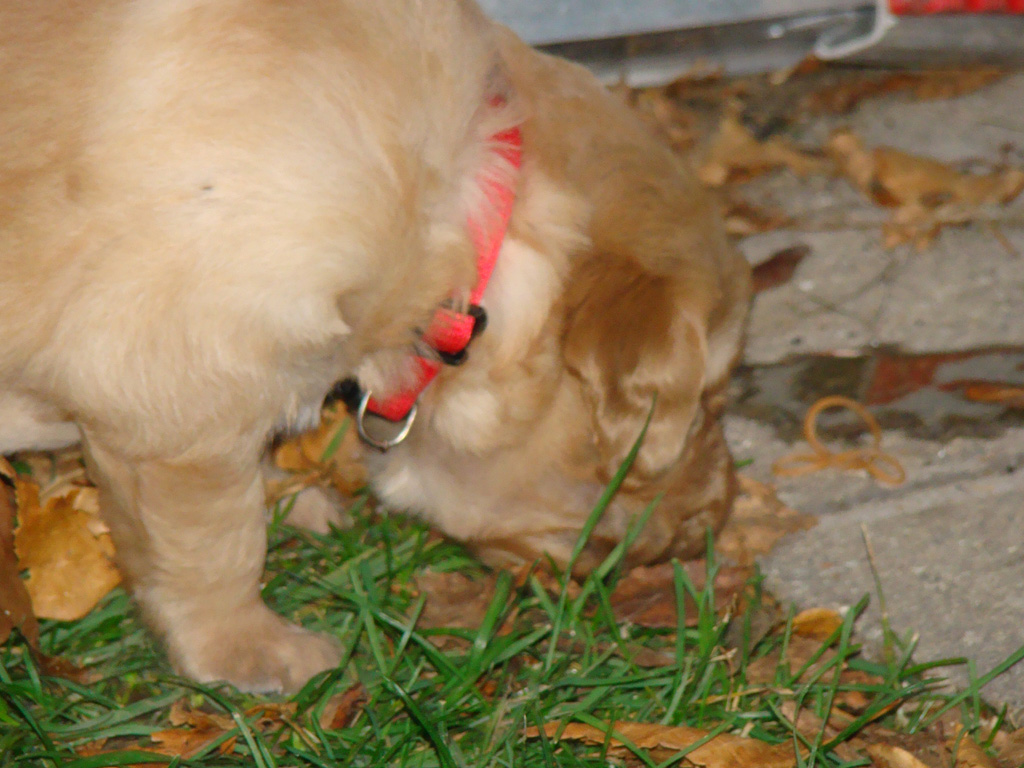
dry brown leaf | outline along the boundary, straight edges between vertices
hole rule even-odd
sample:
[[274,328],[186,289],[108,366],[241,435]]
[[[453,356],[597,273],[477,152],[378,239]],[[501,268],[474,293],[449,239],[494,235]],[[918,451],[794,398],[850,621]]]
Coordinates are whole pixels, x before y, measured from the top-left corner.
[[810,248],[802,243],[782,249],[772,254],[768,259],[754,267],[752,272],[754,293],[759,293],[783,285],[791,279],[799,265],[810,252]]
[[18,476],[17,472],[7,459],[4,456],[0,455],[0,477],[8,487],[13,488]]
[[896,205],[904,206],[915,202],[927,208],[935,208],[948,203],[959,203],[969,206],[1006,203],[1017,197],[1024,188],[1024,173],[1016,168],[984,174],[971,174],[958,171],[939,161],[914,155],[886,147],[876,147],[874,153],[875,180],[881,188],[875,195],[893,199]]
[[168,715],[169,722],[176,727],[186,726],[201,729],[212,729],[216,728],[222,731],[230,730],[235,727],[234,721],[230,716],[206,712],[193,709],[186,704],[184,700],[178,700],[172,705]]
[[[794,634],[789,638],[784,656],[780,649],[752,661],[746,668],[746,682],[755,685],[767,685],[774,682],[776,670],[785,662],[791,674],[804,670],[796,682],[805,683],[816,677],[826,666],[833,665],[823,673],[830,682],[834,677],[835,650],[827,649],[819,655],[822,645],[820,641]],[[839,684],[844,687],[877,685],[883,682],[881,678],[860,670],[850,669],[844,665],[840,673]],[[869,696],[860,690],[838,690],[834,699],[835,703],[851,711],[862,711],[870,702]]]
[[[589,744],[600,745],[608,744],[610,753],[619,756],[630,754],[631,750],[624,745],[624,740],[643,750],[673,753],[690,748],[693,744],[709,735],[709,731],[685,726],[667,726],[658,724],[618,721],[611,724],[612,735],[590,725],[579,723],[546,723],[543,732],[549,738],[563,740],[582,741]],[[773,745],[754,739],[728,734],[720,734],[704,744],[694,749],[687,755],[683,764],[700,766],[707,768],[789,768],[797,762],[792,744],[788,743]],[[540,729],[533,727],[526,730],[526,738],[537,738],[540,734]]]
[[735,109],[731,110],[722,120],[704,161],[698,170],[698,176],[705,185],[712,187],[720,187],[731,181],[747,179],[784,166],[800,176],[831,171],[831,165],[826,158],[796,148],[780,137],[772,137],[760,142],[742,123]]
[[828,149],[841,173],[877,204],[894,208],[894,213],[885,228],[885,246],[890,247],[906,242],[912,242],[920,248],[925,247],[943,226],[968,222],[976,218],[979,206],[1009,203],[1024,190],[1024,170],[1009,169],[983,174],[964,173],[934,159],[917,156],[887,147],[865,148],[860,139],[849,131],[838,131],[830,138]]
[[[284,482],[269,484],[267,491],[269,501],[275,501],[313,484],[324,483],[331,485],[343,494],[350,495],[366,485],[367,473],[361,460],[362,448],[357,434],[343,406],[335,404],[324,409],[319,427],[278,445],[274,451],[273,457],[276,465],[282,469],[294,474],[294,478]],[[340,435],[340,441],[332,453],[332,444]]]
[[[620,622],[630,622],[644,627],[673,629],[677,627],[677,604],[674,583],[674,568],[672,563],[664,563],[652,566],[640,566],[633,569],[620,580],[610,597],[610,602],[616,619]],[[719,568],[715,577],[715,594],[716,610],[721,612],[735,603],[737,597],[744,589],[752,573],[751,568],[728,566]],[[703,590],[706,583],[706,564],[704,560],[686,562],[681,565],[697,590]],[[688,597],[686,607],[687,613],[686,626],[695,626],[697,618],[697,613]]]
[[[153,745],[147,745],[145,749],[158,754],[179,757],[188,759],[203,750],[226,733],[224,729],[213,727],[206,728],[176,728],[155,732],[150,735]],[[222,754],[233,750],[235,738],[228,738],[219,748]]]
[[67,496],[51,497],[44,506],[40,505],[38,488],[34,483],[18,481],[19,524],[15,534],[15,550],[21,568],[29,572],[25,585],[31,597],[34,612],[38,617],[72,621],[86,615],[104,595],[120,583],[121,577],[113,563],[114,547],[109,535],[98,519],[76,507],[75,500],[80,491],[75,489]]
[[933,768],[902,748],[885,744],[871,744],[866,749],[876,768]]
[[[521,565],[511,571],[514,585],[518,589],[527,584],[531,579],[535,579],[540,586],[550,594],[556,595],[560,593],[563,587],[561,579],[538,561],[533,563]],[[578,583],[570,579],[565,586],[568,599],[574,600],[579,596],[581,591]]]
[[838,114],[844,114],[851,111],[864,100],[906,90],[917,82],[917,78],[911,73],[894,73],[884,77],[877,77],[852,79],[837,85],[831,84],[827,87],[810,95],[805,101],[806,108],[814,112],[828,112]]
[[1024,729],[1020,729],[1011,733],[1001,730],[994,735],[993,746],[997,753],[1002,764],[1016,768],[1024,765]]
[[[421,629],[448,628],[475,630],[480,626],[495,595],[498,574],[494,573],[484,577],[470,578],[463,574],[428,571],[415,577],[414,587],[426,599],[416,625]],[[434,645],[442,649],[466,647],[468,640],[449,634],[439,634],[428,637]],[[503,635],[511,631],[519,614],[516,608],[511,608],[496,633]],[[515,592],[509,594],[509,604],[513,604]]]
[[9,484],[18,482],[16,473],[7,461],[0,456],[0,474],[4,480],[0,484],[0,643],[5,642],[14,629],[18,629],[34,648],[38,644],[39,630],[33,610],[30,596],[20,575],[20,567],[15,553],[14,528],[16,513],[16,492]]
[[[139,751],[155,755],[175,757],[188,759],[202,751],[236,726],[232,718],[221,715],[215,715],[188,708],[183,701],[173,703],[169,716],[170,723],[175,727],[154,732],[149,737],[149,743],[135,746]],[[115,748],[108,748],[106,739],[85,744],[75,749],[81,757],[91,757],[119,751]],[[231,736],[218,746],[218,752],[223,755],[233,751],[237,739]],[[166,765],[166,762],[133,764],[133,768],[143,768]]]
[[[982,381],[964,382],[963,391],[963,398],[975,402],[999,404],[1010,408],[1024,408],[1024,387],[1016,385]],[[943,388],[950,388],[949,383]]]
[[954,768],[998,768],[995,760],[985,753],[974,739],[960,727],[958,732],[947,740],[947,746],[955,755]]
[[[764,685],[774,682],[776,671],[782,662],[787,663],[792,674],[804,667],[821,648],[821,643],[808,638],[793,636],[788,642],[785,655],[782,654],[781,649],[754,660],[747,665],[746,678],[748,683],[756,685]],[[801,679],[811,677],[823,666],[834,658],[834,652],[827,650],[822,654],[821,658],[808,668]]]
[[[155,746],[147,745],[144,749],[160,754],[188,758],[207,748],[210,744],[236,728],[235,720],[227,715],[206,712],[189,708],[182,699],[172,705],[168,720],[175,727],[153,733],[149,736]],[[254,729],[265,733],[279,728],[288,723],[298,710],[294,703],[263,702],[245,711],[244,715]],[[237,738],[233,736],[224,741],[218,748],[218,752],[225,754],[233,751]]]
[[71,490],[89,485],[85,469],[84,457],[80,445],[75,445],[67,448],[51,451],[22,452],[17,454],[18,463],[26,468],[25,475],[40,487],[40,500],[44,505],[51,497],[67,495]]
[[367,700],[367,693],[362,683],[356,683],[340,694],[336,694],[329,699],[319,720],[320,727],[326,730],[340,730],[349,726],[362,709]]
[[[44,481],[42,476],[34,472],[32,476],[40,485],[40,502],[44,505],[52,498],[69,495],[74,491],[89,488],[95,498],[98,498],[98,492],[91,484],[87,476],[81,447],[76,445],[59,451],[43,454],[50,462],[51,471]],[[95,508],[98,512],[98,501]]]
[[254,726],[263,731],[272,730],[288,724],[293,720],[297,712],[297,704],[293,702],[263,702],[248,709],[244,712],[245,718],[254,719]]
[[415,589],[427,597],[417,625],[422,628],[433,628],[446,627],[466,629],[474,629],[480,625],[494,596],[495,586],[495,575],[474,579],[457,572],[444,572],[428,571],[415,577]]
[[829,639],[843,624],[843,619],[836,611],[822,608],[812,608],[801,612],[793,619],[792,626],[793,633],[801,637],[812,639],[820,643]]
[[100,673],[93,669],[81,667],[74,663],[60,657],[48,656],[37,651],[35,655],[41,671],[48,677],[59,677],[83,685],[91,685],[101,679]]
[[[824,733],[825,739],[830,740],[840,733],[849,722],[847,718],[835,717],[836,709],[831,713],[827,722],[806,708],[799,709],[795,701],[789,699],[782,702],[779,707],[780,711],[793,725],[794,729],[812,743],[817,739],[818,735]],[[857,752],[866,748],[867,742],[857,736],[846,740],[837,745],[834,751],[843,760],[847,762],[854,762],[861,759]]]
[[982,66],[982,67],[954,70],[939,70],[922,73],[920,78],[913,88],[913,95],[920,100],[941,100],[955,98],[975,91],[1005,77],[1007,71],[999,68]]
[[856,135],[849,131],[835,131],[827,143],[827,150],[835,162],[840,173],[845,176],[866,196],[873,197],[873,187],[876,170],[874,156],[872,152],[864,147],[863,142]]
[[777,497],[773,487],[740,474],[739,478],[740,492],[734,504],[733,512],[719,536],[715,548],[720,555],[741,566],[752,566],[757,557],[769,553],[778,541],[786,535],[811,528],[817,523],[817,518],[796,511],[783,504]]
[[[238,726],[233,717],[190,708],[183,699],[172,704],[168,717],[171,727],[150,734],[148,743],[133,745],[138,751],[156,756],[168,756],[188,759],[209,748],[213,742],[224,739],[217,747],[218,754],[228,754],[234,750],[238,739],[236,735],[223,738]],[[293,703],[264,702],[244,711],[244,716],[254,729],[265,734],[291,724],[298,707]],[[121,751],[116,748],[108,748],[107,740],[100,740],[77,747],[76,752],[83,758]],[[167,765],[164,761],[157,763],[147,763],[133,764],[133,768],[147,768]]]
[[863,77],[849,80],[814,93],[806,101],[806,106],[813,111],[823,111],[835,113],[845,113],[850,111],[864,100],[893,93],[908,93],[917,99],[923,101],[955,98],[975,91],[1005,76],[1005,70],[988,67],[977,67],[964,69],[890,73],[882,77]]
[[790,218],[780,211],[758,208],[743,200],[734,199],[727,202],[725,214],[725,224],[727,233],[734,237],[746,237],[771,231],[782,228],[790,223]]

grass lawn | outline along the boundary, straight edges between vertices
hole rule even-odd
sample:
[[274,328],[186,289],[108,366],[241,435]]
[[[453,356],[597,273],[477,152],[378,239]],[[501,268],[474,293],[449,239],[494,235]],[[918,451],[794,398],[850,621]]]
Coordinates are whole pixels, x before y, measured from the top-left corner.
[[[883,664],[862,659],[850,637],[856,609],[835,625],[824,643],[796,634],[791,614],[772,624],[763,618],[775,610],[754,577],[732,610],[716,610],[711,577],[698,589],[688,570],[676,564],[667,600],[680,607],[678,626],[653,628],[620,620],[612,604],[612,588],[620,575],[616,552],[595,575],[580,584],[545,572],[488,574],[458,546],[439,538],[418,522],[400,516],[373,516],[356,505],[354,526],[322,537],[273,523],[265,593],[267,601],[286,616],[339,637],[345,649],[343,665],[316,678],[291,699],[242,695],[227,686],[204,686],[176,677],[137,620],[127,595],[118,589],[84,619],[73,623],[43,622],[42,650],[86,667],[90,679],[77,681],[48,675],[18,641],[0,649],[0,766],[73,766],[77,768],[123,765],[243,766],[522,766],[686,765],[690,749],[709,765],[869,765],[864,749],[877,744],[924,754],[950,740],[954,716],[985,747],[1007,726],[982,704],[977,685],[957,694],[940,693],[897,642]],[[460,610],[462,598],[416,587],[428,573],[460,574],[461,584],[482,584],[482,608]],[[433,626],[431,601],[438,601],[461,628]]]

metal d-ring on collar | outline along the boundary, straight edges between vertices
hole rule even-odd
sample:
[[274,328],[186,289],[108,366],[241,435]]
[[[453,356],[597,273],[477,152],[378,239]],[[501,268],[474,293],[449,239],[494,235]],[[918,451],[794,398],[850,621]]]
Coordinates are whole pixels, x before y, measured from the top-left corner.
[[401,427],[399,431],[392,439],[379,439],[371,435],[366,428],[365,420],[368,404],[371,398],[371,391],[366,389],[363,393],[356,411],[355,422],[359,436],[368,445],[383,453],[403,442],[410,432],[417,414],[417,407],[415,403],[400,423]]

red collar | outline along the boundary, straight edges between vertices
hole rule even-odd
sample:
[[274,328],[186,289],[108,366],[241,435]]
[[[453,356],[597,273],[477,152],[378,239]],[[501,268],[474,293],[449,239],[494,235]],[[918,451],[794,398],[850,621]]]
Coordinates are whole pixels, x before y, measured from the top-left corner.
[[[469,296],[467,312],[460,312],[444,307],[437,309],[421,340],[437,354],[427,356],[415,355],[414,361],[418,370],[415,384],[383,400],[379,400],[349,384],[349,393],[342,396],[352,410],[361,436],[367,442],[383,451],[403,440],[415,416],[415,406],[420,396],[445,364],[459,364],[465,359],[468,346],[474,335],[482,330],[487,318],[481,307],[481,301],[506,234],[515,198],[515,187],[489,175],[481,178],[481,186],[494,213],[485,222],[475,217],[469,219],[468,227],[477,252],[477,281]],[[522,158],[522,136],[519,126],[494,134],[490,141],[494,148],[516,171],[520,167]],[[363,425],[365,411],[393,422],[405,422],[398,437],[382,441],[367,435]]]

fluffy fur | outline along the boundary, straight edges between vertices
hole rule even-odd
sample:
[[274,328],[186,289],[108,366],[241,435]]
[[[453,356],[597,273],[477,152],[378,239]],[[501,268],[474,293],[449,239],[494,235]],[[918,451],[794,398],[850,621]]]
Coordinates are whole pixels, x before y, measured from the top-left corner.
[[718,423],[723,383],[739,346],[748,294],[748,270],[724,239],[717,211],[686,168],[583,70],[533,52],[508,32],[489,23],[469,0],[35,0],[0,0],[0,376],[0,450],[54,446],[80,438],[135,597],[181,672],[201,680],[226,679],[249,690],[291,690],[338,659],[334,641],[289,624],[266,608],[258,595],[265,548],[261,456],[274,432],[300,423],[338,379],[355,374],[382,396],[406,379],[409,350],[438,303],[467,291],[476,278],[466,219],[486,215],[478,178],[508,173],[487,138],[515,123],[523,126],[525,156],[511,228],[484,303],[492,320],[461,368],[445,370],[422,398],[419,418],[407,443],[370,461],[376,487],[389,504],[414,509],[494,562],[531,559],[544,551],[563,563],[591,506],[637,436],[657,394],[657,409],[636,466],[586,552],[584,569],[618,540],[635,514],[657,496],[664,498],[631,555],[638,561],[693,553],[725,517],[733,494],[730,459]]

